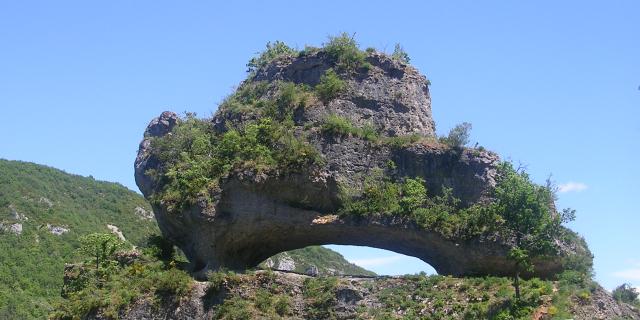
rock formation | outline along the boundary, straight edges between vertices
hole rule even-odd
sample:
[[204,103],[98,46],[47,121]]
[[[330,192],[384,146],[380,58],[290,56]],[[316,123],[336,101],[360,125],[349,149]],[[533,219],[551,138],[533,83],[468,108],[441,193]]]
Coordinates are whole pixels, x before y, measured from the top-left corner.
[[[428,191],[437,194],[445,187],[450,188],[463,205],[489,202],[496,182],[496,169],[500,161],[496,154],[479,149],[454,148],[438,143],[435,137],[435,126],[432,118],[428,80],[411,66],[377,53],[369,53],[366,57],[367,68],[340,72],[347,87],[328,102],[313,98],[305,108],[295,108],[292,116],[294,131],[320,153],[323,160],[321,164],[293,171],[235,168],[221,177],[218,186],[188,205],[174,210],[157,197],[164,189],[166,180],[155,178],[152,172],[166,172],[168,164],[154,154],[154,141],[171,134],[182,119],[172,112],[164,112],[147,127],[135,164],[135,180],[145,197],[152,199],[155,215],[162,232],[180,246],[190,260],[195,270],[212,270],[222,267],[238,270],[253,267],[274,254],[311,245],[330,244],[356,245],[380,248],[420,258],[435,268],[439,274],[456,275],[512,275],[514,265],[506,258],[510,241],[493,234],[458,240],[449,239],[434,231],[421,228],[414,222],[394,216],[347,216],[337,214],[341,206],[341,190],[345,188],[362,188],[364,179],[380,169],[392,177],[418,177],[424,179]],[[280,57],[254,73],[240,88],[264,82],[269,84],[286,82],[315,87],[330,68],[336,68],[336,60],[321,50],[304,55]],[[399,144],[373,143],[353,134],[331,135],[317,127],[332,114],[342,117],[357,127],[372,126],[382,139],[420,136],[422,140]],[[212,131],[222,133],[260,118],[260,113],[238,112],[222,105],[208,124]],[[561,259],[540,259],[535,260],[535,275],[547,277],[563,269]],[[560,255],[566,256],[587,248],[574,244],[560,244]],[[264,99],[273,98],[274,92],[268,91],[262,94]]]

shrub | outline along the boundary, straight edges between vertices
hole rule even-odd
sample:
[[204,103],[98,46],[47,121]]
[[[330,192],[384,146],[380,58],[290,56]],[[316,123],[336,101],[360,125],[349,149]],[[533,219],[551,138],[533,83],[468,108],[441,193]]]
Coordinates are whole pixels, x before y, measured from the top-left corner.
[[276,313],[280,316],[285,316],[289,314],[291,310],[291,302],[289,297],[285,295],[279,295],[274,304],[274,308]]
[[307,310],[307,318],[316,319],[329,319],[334,317],[333,311],[331,308],[335,301],[335,291],[337,283],[337,278],[331,277],[326,278],[306,278],[303,284],[303,296],[308,307]]
[[214,319],[241,320],[248,320],[253,318],[252,311],[251,313],[252,308],[249,302],[245,300],[239,296],[233,296],[233,297],[226,299],[222,305],[218,309],[214,316]]
[[441,142],[442,142],[452,147],[458,148],[463,147],[469,143],[470,131],[472,129],[472,125],[470,123],[464,122],[461,124],[459,124],[450,130],[449,134],[445,137],[440,138]]
[[628,283],[625,283],[615,288],[612,292],[613,297],[616,301],[628,303],[638,303],[637,299],[639,294],[637,290]]
[[160,235],[150,235],[147,240],[146,254],[153,256],[158,259],[164,262],[169,262],[175,259],[175,251],[174,244],[166,238]]
[[336,65],[339,70],[347,72],[354,72],[361,68],[368,70],[371,66],[366,60],[366,54],[359,49],[357,43],[354,38],[346,33],[343,33],[338,36],[330,36],[328,42],[324,44],[323,49],[336,61]]
[[402,47],[399,43],[396,43],[394,50],[391,56],[392,58],[393,59],[407,64],[410,62],[410,58],[408,54]]
[[259,69],[265,66],[270,63],[277,58],[284,56],[293,56],[297,54],[296,50],[288,46],[282,41],[275,41],[274,43],[268,42],[265,50],[261,52],[256,56],[251,59],[247,64],[247,73],[255,73]]
[[327,103],[328,102],[337,96],[346,89],[346,84],[337,74],[333,69],[329,69],[321,76],[320,81],[315,87],[316,92],[323,102]]
[[162,179],[163,189],[154,197],[153,201],[162,203],[169,211],[175,211],[193,204],[200,197],[207,199],[209,190],[214,190],[218,185],[219,179],[235,168],[242,168],[263,171],[279,168],[289,171],[294,171],[323,161],[318,151],[306,141],[294,135],[293,129],[287,122],[277,121],[270,117],[264,117],[258,121],[245,124],[242,128],[229,130],[222,134],[214,133],[206,121],[190,117],[178,123],[170,135],[153,140],[153,153],[166,164],[164,171],[154,173],[156,179]]
[[261,288],[256,290],[255,299],[255,305],[257,309],[265,313],[269,312],[271,307],[273,304],[273,295],[268,291],[264,289]]
[[169,295],[183,296],[188,293],[191,287],[192,278],[184,271],[173,268],[166,271],[157,273],[153,278],[152,282],[155,288],[155,292],[158,294]]
[[434,142],[435,138],[427,136],[423,136],[418,134],[412,134],[408,135],[404,135],[389,137],[380,138],[380,142],[392,148],[402,148],[418,143],[423,143]]
[[331,114],[326,117],[321,127],[324,132],[336,136],[344,136],[351,135],[359,137],[371,142],[376,142],[379,140],[379,136],[378,132],[372,124],[366,124],[361,128],[354,126],[348,118],[342,117],[335,114]]
[[339,136],[345,136],[351,134],[353,134],[356,130],[352,123],[347,118],[339,116],[335,114],[331,114],[326,117],[324,122],[322,125],[322,130],[327,133],[332,135]]

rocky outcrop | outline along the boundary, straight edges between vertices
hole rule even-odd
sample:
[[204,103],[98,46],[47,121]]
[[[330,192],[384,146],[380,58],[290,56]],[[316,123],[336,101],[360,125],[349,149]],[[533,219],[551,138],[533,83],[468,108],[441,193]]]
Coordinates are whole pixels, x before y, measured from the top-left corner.
[[[188,295],[183,297],[165,297],[161,300],[153,296],[141,297],[120,311],[118,319],[158,319],[221,319],[234,318],[249,319],[374,319],[381,318],[398,319],[411,316],[428,319],[484,319],[508,308],[508,299],[495,293],[499,290],[508,291],[510,285],[508,281],[499,285],[479,285],[478,281],[452,278],[410,277],[403,278],[391,277],[364,278],[352,277],[340,277],[333,282],[304,275],[280,272],[266,273],[260,271],[253,275],[236,275],[234,279],[227,279],[219,286],[205,282],[194,282]],[[640,313],[629,305],[617,303],[604,289],[597,286],[588,300],[579,301],[572,298],[568,300],[568,310],[576,320],[608,319],[640,319]],[[316,298],[309,293],[307,284],[314,281],[329,283],[323,287],[323,303],[318,305]],[[542,303],[540,308],[548,311],[536,313],[535,319],[550,319],[554,316],[548,312],[549,308]],[[284,296],[284,306],[274,313],[273,304]],[[87,319],[110,319],[98,310]],[[553,294],[541,296],[540,301],[551,301]],[[269,297],[258,302],[258,292]],[[70,266],[66,266],[65,273],[74,271]],[[476,311],[486,309],[484,314]],[[400,305],[395,301],[403,301]]]
[[[405,219],[388,216],[355,217],[335,215],[341,204],[341,188],[359,188],[375,170],[384,170],[385,174],[396,177],[420,177],[425,180],[430,194],[437,194],[446,186],[465,205],[488,201],[495,182],[499,158],[493,153],[482,150],[448,147],[436,142],[427,80],[412,67],[379,54],[370,54],[366,60],[372,65],[369,71],[346,75],[347,89],[332,100],[296,111],[294,120],[299,131],[320,153],[325,161],[322,165],[295,172],[236,170],[220,179],[219,189],[211,190],[210,196],[179,212],[171,212],[161,203],[154,204],[154,212],[161,231],[178,244],[190,260],[194,269],[203,272],[223,267],[240,270],[252,267],[275,254],[312,245],[329,244],[358,245],[385,249],[420,258],[435,268],[440,274],[457,275],[512,275],[513,263],[507,260],[508,240],[491,235],[460,241],[451,240],[432,230],[426,230]],[[259,71],[249,81],[286,81],[311,85],[317,84],[321,76],[334,63],[321,51],[311,55],[281,58]],[[145,197],[150,198],[162,189],[161,182],[151,179],[149,171],[162,172],[164,164],[152,155],[152,139],[169,134],[180,120],[175,113],[164,112],[149,124],[135,162],[135,180]],[[340,115],[358,126],[372,124],[384,138],[390,138],[418,134],[424,138],[420,142],[403,145],[373,144],[361,138],[349,135],[338,137],[318,129],[316,125],[332,114]],[[562,269],[560,259],[536,260],[535,276],[549,277]],[[222,109],[210,120],[214,131],[225,131],[230,122],[247,121]]]

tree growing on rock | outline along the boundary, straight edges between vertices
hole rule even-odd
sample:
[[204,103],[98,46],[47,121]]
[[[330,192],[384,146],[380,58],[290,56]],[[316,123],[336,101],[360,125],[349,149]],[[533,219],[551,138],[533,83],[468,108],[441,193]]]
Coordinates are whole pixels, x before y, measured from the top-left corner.
[[472,124],[467,122],[462,123],[457,125],[451,129],[447,136],[440,137],[440,141],[452,147],[459,148],[463,147],[469,143],[470,133],[472,128]]
[[108,233],[92,233],[79,238],[80,246],[78,249],[79,253],[90,259],[93,265],[95,265],[96,279],[99,279],[103,271],[109,268],[109,263],[113,261],[114,254],[118,251],[124,248],[125,243],[116,236],[116,235]]
[[523,272],[532,272],[534,267],[532,256],[541,256],[553,254],[556,250],[554,243],[561,231],[561,223],[572,220],[575,216],[575,210],[565,209],[562,215],[555,213],[553,209],[554,192],[549,188],[534,184],[524,170],[514,170],[510,163],[506,162],[499,166],[500,178],[495,190],[496,202],[497,209],[503,219],[504,232],[514,240],[508,256],[515,264],[514,281],[514,286],[516,293],[516,300],[520,300],[519,278]]

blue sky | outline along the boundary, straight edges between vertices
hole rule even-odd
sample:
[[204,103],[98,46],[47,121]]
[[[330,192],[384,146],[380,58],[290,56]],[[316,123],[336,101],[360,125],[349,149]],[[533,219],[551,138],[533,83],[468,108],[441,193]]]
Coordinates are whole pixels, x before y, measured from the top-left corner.
[[[411,56],[412,63],[432,81],[433,113],[439,133],[445,133],[458,122],[473,122],[472,140],[515,162],[524,162],[535,181],[543,182],[550,173],[565,192],[560,193],[559,206],[576,208],[579,216],[570,226],[585,236],[595,256],[596,277],[607,289],[626,281],[640,286],[639,213],[636,202],[640,197],[640,171],[635,163],[640,157],[640,19],[640,1],[414,1],[324,1],[236,2],[222,5],[213,2],[133,1],[86,2],[52,1],[1,1],[0,6],[0,109],[3,121],[0,130],[0,157],[52,165],[70,172],[121,183],[135,190],[132,165],[145,125],[163,110],[194,111],[206,117],[216,110],[217,105],[245,76],[245,63],[269,41],[282,40],[301,49],[305,44],[320,45],[330,35],[345,31],[355,33],[361,45],[388,51],[399,41]],[[414,272],[428,268],[424,263],[389,252],[340,246],[341,253],[375,271],[388,274]]]

